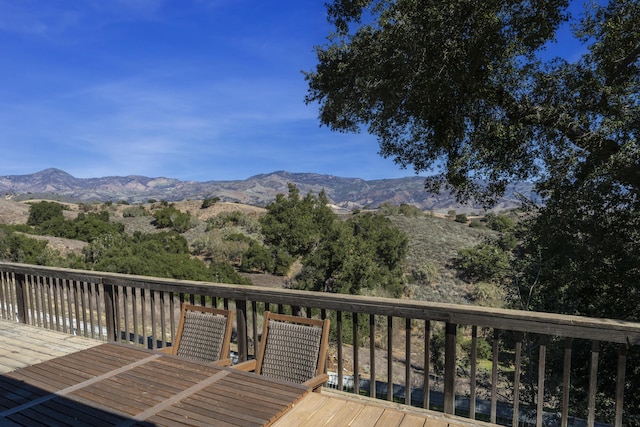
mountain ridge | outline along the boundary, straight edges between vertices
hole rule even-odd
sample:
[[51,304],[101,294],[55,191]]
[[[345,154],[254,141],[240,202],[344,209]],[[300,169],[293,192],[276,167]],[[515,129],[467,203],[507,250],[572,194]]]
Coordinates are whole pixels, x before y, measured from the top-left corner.
[[[324,190],[331,203],[340,208],[350,210],[357,208],[377,207],[384,203],[414,205],[422,210],[445,211],[453,209],[463,212],[483,210],[481,206],[473,203],[459,204],[451,193],[432,194],[424,189],[425,177],[417,176],[401,178],[366,180],[359,178],[347,178],[324,174],[280,171],[255,175],[244,180],[206,181],[182,181],[174,178],[133,175],[92,178],[77,178],[62,170],[55,168],[49,168],[32,174],[0,176],[0,192],[7,198],[54,198],[72,201],[125,201],[131,203],[145,202],[151,199],[173,201],[204,199],[210,197],[218,197],[224,201],[264,206],[273,201],[278,194],[288,194],[288,183],[296,185],[302,194]],[[517,183],[510,186],[505,194],[498,202],[494,210],[510,209],[519,205],[516,194],[522,194],[526,197],[535,197],[532,183]]]

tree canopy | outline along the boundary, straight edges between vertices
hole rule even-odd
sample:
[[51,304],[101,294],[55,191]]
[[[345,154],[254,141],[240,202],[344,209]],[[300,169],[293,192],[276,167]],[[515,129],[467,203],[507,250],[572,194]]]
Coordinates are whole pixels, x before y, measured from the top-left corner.
[[[328,4],[329,20],[336,26],[326,45],[317,47],[318,65],[305,75],[309,85],[306,103],[320,103],[320,123],[340,132],[357,132],[364,128],[379,139],[380,154],[418,172],[440,172],[427,179],[427,190],[451,189],[461,201],[474,197],[489,206],[511,181],[532,180],[545,204],[536,207],[524,239],[516,282],[523,294],[533,292],[533,308],[577,314],[607,315],[628,319],[639,319],[637,273],[640,263],[640,152],[637,139],[640,123],[640,3],[634,0],[616,0],[587,4],[583,10],[567,0],[453,0],[424,2],[417,0],[334,0]],[[573,37],[582,48],[566,58],[551,58],[547,50],[561,28],[571,28]],[[607,307],[625,308],[605,311]]]
[[[576,16],[569,13],[567,0],[449,0],[425,2],[417,0],[335,0],[328,4],[329,20],[336,26],[326,45],[317,47],[318,66],[306,75],[309,85],[306,101],[320,103],[320,122],[334,130],[352,132],[365,127],[380,140],[380,154],[419,172],[441,168],[443,172],[430,180],[430,189],[448,186],[462,199],[474,196],[489,202],[512,180],[537,179],[540,191],[550,196],[562,184],[577,185],[606,176],[613,186],[636,198],[640,182],[639,157],[636,137],[639,124],[638,73],[640,50],[640,4],[631,0],[613,0],[602,6],[595,4]],[[557,58],[542,60],[545,48],[552,42],[560,25],[573,25],[573,34],[585,47],[584,53],[573,61]]]

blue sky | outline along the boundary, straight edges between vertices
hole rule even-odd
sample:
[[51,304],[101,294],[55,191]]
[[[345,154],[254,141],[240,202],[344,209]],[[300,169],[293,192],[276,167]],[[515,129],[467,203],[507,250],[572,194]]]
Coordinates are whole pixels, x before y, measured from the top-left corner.
[[323,44],[330,29],[322,0],[45,0],[0,0],[0,143],[3,148],[0,175],[29,174],[50,167],[60,168],[80,178],[131,175],[161,176],[195,181],[244,179],[256,174],[282,170],[293,172],[311,172],[369,179],[392,178],[413,175],[413,170],[402,170],[390,160],[379,157],[377,142],[373,136],[334,133],[319,125],[317,106],[303,104],[307,88],[302,72],[312,70],[315,64],[314,45]]

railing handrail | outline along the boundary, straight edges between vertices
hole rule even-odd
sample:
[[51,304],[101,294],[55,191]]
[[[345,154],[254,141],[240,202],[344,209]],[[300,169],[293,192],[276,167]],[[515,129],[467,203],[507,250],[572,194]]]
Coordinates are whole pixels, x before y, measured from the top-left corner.
[[592,340],[598,340],[633,345],[640,345],[640,323],[620,320],[508,309],[491,308],[467,305],[329,293],[287,289],[278,289],[253,285],[237,285],[151,277],[40,266],[24,264],[0,262],[0,270],[17,274],[44,275],[61,279],[76,280],[107,285],[125,285],[143,289],[198,294],[238,300],[261,300],[273,303],[305,307],[321,307],[331,310],[445,322],[460,325],[480,325],[497,329]]

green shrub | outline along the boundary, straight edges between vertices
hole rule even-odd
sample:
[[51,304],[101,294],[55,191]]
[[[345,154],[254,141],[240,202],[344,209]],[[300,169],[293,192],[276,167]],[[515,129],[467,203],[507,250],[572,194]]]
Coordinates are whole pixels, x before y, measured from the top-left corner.
[[212,206],[216,203],[220,201],[220,198],[218,197],[210,197],[204,199],[201,206],[201,209],[205,209]]
[[38,226],[49,221],[64,220],[63,211],[66,208],[63,205],[55,202],[42,201],[42,202],[35,203],[30,206],[29,215],[27,222],[28,225],[34,226]]
[[455,221],[461,223],[465,223],[469,220],[468,219],[466,215],[467,214],[459,214],[455,215]]
[[218,283],[237,284],[246,285],[250,285],[252,284],[251,280],[245,277],[240,275],[230,263],[226,262],[218,262],[220,263],[215,263],[210,266],[211,271],[213,275],[213,280]]
[[137,205],[139,206],[134,206],[124,209],[123,213],[123,217],[126,218],[142,217],[150,215],[149,214],[149,213],[143,206]]

